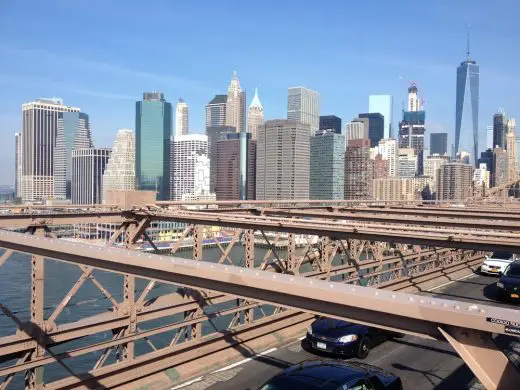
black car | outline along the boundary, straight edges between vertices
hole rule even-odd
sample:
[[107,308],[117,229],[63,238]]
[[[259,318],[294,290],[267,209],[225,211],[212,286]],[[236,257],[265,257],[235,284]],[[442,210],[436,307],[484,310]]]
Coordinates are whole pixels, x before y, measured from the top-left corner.
[[380,343],[391,337],[399,337],[403,335],[364,325],[351,323],[345,321],[320,317],[309,326],[307,332],[306,340],[312,348],[318,351],[345,356],[355,356],[362,359],[367,357],[371,347]]
[[402,390],[402,384],[401,379],[393,374],[376,367],[360,363],[348,363],[340,361],[332,361],[315,360],[311,361],[305,361],[290,367],[272,378],[258,389],[261,390],[287,390],[291,389],[306,390],[316,389],[327,390]]
[[497,299],[502,300],[508,299],[509,300],[520,301],[520,261],[515,261],[508,265],[505,269],[500,275],[500,279],[497,283]]

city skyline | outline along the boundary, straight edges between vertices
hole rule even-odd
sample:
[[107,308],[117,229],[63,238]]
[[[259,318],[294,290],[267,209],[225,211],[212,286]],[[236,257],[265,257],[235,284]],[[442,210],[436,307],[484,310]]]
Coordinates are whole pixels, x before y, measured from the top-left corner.
[[[212,63],[212,72],[205,72],[200,58],[189,53],[186,65],[180,64],[171,72],[171,55],[152,50],[156,43],[150,48],[145,61],[140,61],[122,45],[127,58],[118,59],[111,51],[116,52],[115,42],[109,39],[97,49],[84,38],[106,36],[108,23],[96,31],[91,27],[77,25],[73,37],[79,45],[68,48],[45,42],[36,47],[31,40],[44,26],[54,32],[51,22],[65,12],[82,12],[92,16],[96,27],[104,18],[80,3],[74,7],[59,3],[33,6],[39,11],[29,15],[30,26],[20,27],[18,22],[26,17],[21,6],[9,4],[2,16],[7,16],[1,28],[11,32],[9,38],[0,38],[0,46],[10,59],[0,65],[0,80],[5,92],[0,99],[0,136],[11,137],[21,130],[20,104],[45,96],[60,96],[69,104],[79,107],[90,115],[95,145],[110,146],[117,130],[124,127],[133,128],[133,102],[146,90],[161,90],[171,102],[181,95],[190,106],[190,129],[194,133],[204,133],[204,107],[214,94],[225,93],[230,73],[237,68],[243,89],[252,93],[256,84],[261,88],[266,120],[285,116],[287,88],[292,85],[303,85],[318,92],[321,97],[321,114],[334,114],[346,121],[366,110],[366,98],[373,94],[388,94],[394,97],[393,118],[400,118],[401,103],[405,98],[403,91],[411,80],[416,80],[424,94],[428,113],[427,132],[447,132],[449,149],[454,142],[455,94],[454,72],[465,50],[465,31],[467,22],[472,25],[472,54],[478,61],[481,68],[480,92],[479,145],[485,145],[485,126],[491,124],[493,113],[502,105],[511,116],[518,116],[513,92],[520,83],[513,73],[512,62],[501,63],[494,58],[494,51],[508,48],[517,28],[509,14],[492,35],[505,38],[498,43],[489,36],[489,22],[478,17],[490,6],[479,4],[470,9],[460,4],[441,4],[424,6],[407,4],[383,5],[374,10],[374,20],[395,19],[402,11],[422,12],[427,8],[432,21],[413,38],[413,42],[422,42],[435,31],[433,25],[442,21],[444,26],[442,45],[416,46],[413,52],[403,54],[392,50],[402,44],[403,34],[396,30],[383,38],[389,47],[376,51],[362,50],[381,39],[380,31],[367,32],[359,43],[349,41],[345,46],[342,42],[338,63],[327,64],[327,72],[323,72],[323,66],[302,64],[288,59],[302,47],[300,43],[290,48],[270,45],[276,34],[282,34],[281,30],[266,31],[257,49],[267,50],[273,56],[249,59],[244,48],[233,53],[227,49],[219,53],[220,63]],[[356,27],[354,22],[350,27],[332,27],[311,37],[305,46],[318,49],[326,36],[328,45],[336,45]],[[185,50],[187,45],[198,47],[209,30],[214,30],[216,24],[209,19],[234,9],[230,5],[222,10],[202,11],[200,18],[211,21],[189,42],[178,42]],[[116,36],[124,33],[136,48],[143,47],[151,33],[126,31],[122,25],[114,32]],[[337,11],[363,11],[367,6],[353,4],[347,6],[338,2],[329,6]],[[0,156],[0,163],[14,166],[14,148],[7,148]],[[14,169],[0,174],[0,183],[14,184]],[[245,5],[233,10],[237,15],[246,16],[240,23],[252,24]],[[174,10],[187,18],[196,11],[191,7],[182,4]],[[290,10],[290,4],[281,5],[274,21],[282,21]],[[304,15],[326,12],[315,5],[310,5],[299,11]],[[130,5],[124,10],[129,16],[150,12]],[[171,8],[166,2],[153,8],[163,7],[165,16]],[[268,12],[269,4],[265,3],[258,11],[261,15]],[[40,65],[36,70],[27,65],[37,59]],[[216,54],[210,50],[203,57]],[[504,92],[503,83],[511,86]],[[511,2],[511,11],[518,8]],[[274,54],[284,54],[281,59]]]

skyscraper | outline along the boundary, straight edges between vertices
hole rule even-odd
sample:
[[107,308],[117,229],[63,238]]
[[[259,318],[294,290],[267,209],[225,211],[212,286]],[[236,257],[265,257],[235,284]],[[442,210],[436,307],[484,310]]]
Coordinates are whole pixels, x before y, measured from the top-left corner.
[[501,112],[494,114],[493,119],[493,149],[497,147],[505,149],[506,147],[507,122],[507,118],[504,112]]
[[334,115],[327,115],[325,116],[320,116],[319,119],[319,130],[323,131],[324,130],[332,130],[337,134],[341,134],[342,124],[342,119]]
[[[191,134],[173,137],[171,145],[172,152],[171,153],[171,170],[170,178],[171,182],[170,186],[171,190],[170,197],[171,200],[183,200],[183,196],[197,194],[197,192],[205,191],[209,193],[209,160],[207,163],[208,138],[206,135],[196,134]],[[204,164],[208,165],[206,175],[204,175]],[[203,173],[201,178],[196,175],[199,170]],[[207,181],[207,189],[204,188],[205,181]]]
[[248,110],[247,125],[248,132],[251,133],[252,140],[256,140],[258,128],[264,123],[264,110],[262,105],[258,96],[258,90],[259,89],[255,88],[255,94],[251,103]]
[[22,145],[22,158],[21,195],[24,202],[29,202],[46,199],[54,197],[54,150],[58,125],[59,112],[80,112],[79,108],[64,106],[62,100],[57,98],[52,99],[38,99],[33,102],[23,104],[22,108],[23,114]]
[[382,156],[383,160],[388,160],[388,177],[394,177],[398,176],[398,149],[397,140],[393,139],[384,139],[379,142],[378,151]]
[[310,126],[310,136],[314,135],[319,128],[320,104],[320,98],[319,93],[304,87],[292,87],[288,89],[288,104],[287,119],[290,120],[299,122]]
[[136,167],[137,189],[142,190],[148,190],[157,191],[157,200],[168,200],[169,196],[170,149],[170,139],[172,132],[172,108],[171,103],[167,102],[162,93],[154,92],[143,93],[143,100],[136,102]]
[[398,176],[411,178],[417,176],[418,164],[418,157],[415,153],[415,150],[412,148],[400,148],[398,152],[399,153],[398,162]]
[[209,127],[221,126],[225,126],[226,122],[226,113],[227,95],[216,95],[206,106],[206,132]]
[[345,199],[349,200],[358,199],[369,199],[373,196],[372,192],[373,178],[373,162],[370,158],[370,139],[355,139],[349,140],[347,146],[345,154],[345,174],[344,178],[345,186]]
[[508,169],[507,181],[509,182],[515,180],[518,176],[516,165],[517,155],[518,151],[516,149],[516,121],[514,118],[510,118],[508,122],[508,132],[506,136],[506,142],[508,161],[507,165]]
[[71,198],[73,204],[98,204],[102,202],[102,190],[103,174],[110,156],[111,150],[107,148],[82,148],[82,149],[72,149]]
[[345,141],[345,149],[349,140],[354,139],[363,139],[368,138],[368,134],[369,120],[366,118],[355,118],[346,124],[344,129]]
[[486,125],[486,149],[493,149],[494,145],[493,144],[493,136],[494,134],[492,125],[488,125],[487,127]]
[[225,125],[235,127],[237,132],[246,131],[246,92],[241,89],[239,80],[236,71],[235,71],[229,84],[226,105],[226,120]]
[[310,138],[310,181],[309,185],[310,199],[337,200],[344,199],[344,160],[345,162],[344,136],[331,130],[329,131],[320,131]]
[[22,133],[15,133],[15,197],[21,197],[21,187],[22,165]]
[[93,144],[88,115],[80,112],[59,112],[58,119],[56,141],[54,151],[54,198],[62,200],[67,199],[71,199],[71,178],[72,156],[72,150],[77,149],[92,148]]
[[399,125],[399,148],[413,148],[417,157],[418,162],[417,173],[422,176],[423,170],[424,135],[425,131],[425,111],[419,104],[418,92],[416,87],[413,83],[408,89],[408,111],[403,111],[403,118]]
[[117,134],[112,148],[112,152],[103,175],[103,203],[105,203],[108,191],[115,190],[134,190],[136,186],[135,167],[135,139],[133,131],[129,129],[120,129]]
[[175,129],[175,136],[184,135],[188,134],[189,130],[189,108],[187,103],[180,97],[176,106]]
[[493,163],[491,179],[491,187],[497,187],[504,184],[508,181],[508,155],[506,150],[502,148],[495,148],[493,151]]
[[216,180],[215,191],[217,200],[240,200],[240,166],[242,162],[240,139],[241,134],[246,134],[247,142],[246,146],[247,172],[247,199],[251,200],[255,199],[255,176],[256,154],[256,140],[253,140],[250,133],[227,134],[227,139],[216,142],[216,154],[215,158],[216,172]]
[[448,134],[446,133],[431,133],[430,136],[430,154],[437,154],[442,155],[447,154],[447,140]]
[[[472,154],[471,162],[475,165],[478,157],[478,145],[479,83],[479,67],[476,63],[470,56],[470,42],[468,33],[466,58],[457,69],[456,92],[456,112],[455,135],[455,153],[462,151],[466,151]],[[469,110],[471,105],[471,117]]]
[[453,200],[462,201],[473,195],[473,180],[474,168],[470,165],[464,164],[457,162],[452,162],[440,166],[437,181],[437,200]]
[[259,128],[257,140],[256,173],[256,200],[287,199],[309,199],[309,171],[310,139],[310,126],[297,121],[287,120],[271,120],[266,122]]
[[368,137],[371,143],[371,147],[376,147],[381,139],[385,138],[384,137],[385,124],[383,115],[379,113],[362,113],[364,114],[359,114],[359,118],[363,119],[364,118],[368,119]]
[[232,126],[212,126],[206,128],[207,144],[207,155],[210,161],[210,192],[213,193],[215,192],[216,178],[216,154],[217,142],[223,140],[227,139],[228,134],[236,133],[236,128]]
[[384,134],[383,138],[393,138],[393,121],[392,123],[393,115],[393,97],[390,95],[369,95],[369,113],[380,113],[384,118]]

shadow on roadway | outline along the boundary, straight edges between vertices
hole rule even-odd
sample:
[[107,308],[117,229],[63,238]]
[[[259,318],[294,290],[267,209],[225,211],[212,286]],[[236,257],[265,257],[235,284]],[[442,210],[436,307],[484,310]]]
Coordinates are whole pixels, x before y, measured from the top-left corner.
[[402,339],[393,339],[392,341],[399,344],[404,345],[411,347],[439,353],[444,354],[450,355],[455,357],[459,357],[459,356],[456,352],[439,348],[430,346],[423,345],[412,342]]
[[[421,370],[399,363],[393,363],[392,366],[395,369],[400,371],[404,371],[422,374],[425,378],[434,388],[436,380],[439,381],[443,381],[443,378],[433,372],[433,370]],[[452,387],[458,389],[461,387]],[[400,374],[396,372],[397,376],[398,375]]]

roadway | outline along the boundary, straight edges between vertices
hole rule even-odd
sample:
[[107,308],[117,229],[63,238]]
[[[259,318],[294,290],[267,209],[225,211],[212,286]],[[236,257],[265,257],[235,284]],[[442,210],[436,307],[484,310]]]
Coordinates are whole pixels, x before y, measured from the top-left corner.
[[[482,388],[475,380],[474,376],[464,363],[447,343],[427,340],[411,336],[405,336],[404,338],[387,341],[373,348],[365,362],[394,372],[402,378],[405,389],[414,389],[423,390],[478,389]],[[326,356],[319,356],[308,348],[304,341],[298,340],[277,349],[273,348],[252,359],[245,359],[206,375],[189,384],[172,387],[174,389],[181,388],[185,390],[201,390],[256,389],[265,381],[288,366],[309,359],[330,358]],[[497,302],[493,300],[496,278],[488,276],[475,275],[438,288],[424,294],[442,298],[497,305],[519,309],[518,306]],[[509,344],[509,351],[513,351],[512,359],[517,361],[520,350],[520,340],[509,337],[503,337],[497,341],[504,345]]]

